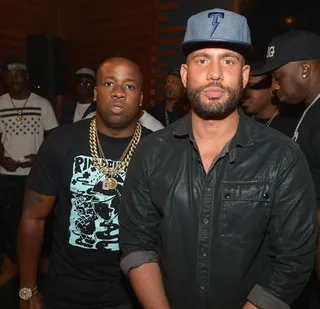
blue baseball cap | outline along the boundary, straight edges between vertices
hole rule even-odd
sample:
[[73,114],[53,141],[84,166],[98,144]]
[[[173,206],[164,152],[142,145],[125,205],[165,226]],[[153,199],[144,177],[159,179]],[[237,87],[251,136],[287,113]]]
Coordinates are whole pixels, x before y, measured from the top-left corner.
[[204,11],[194,15],[189,18],[185,35],[184,40],[181,44],[181,46],[185,55],[200,48],[209,47],[218,45],[229,46],[234,48],[238,48],[244,52],[252,51],[252,48],[250,30],[246,18],[243,16],[233,12],[217,8],[215,9]]

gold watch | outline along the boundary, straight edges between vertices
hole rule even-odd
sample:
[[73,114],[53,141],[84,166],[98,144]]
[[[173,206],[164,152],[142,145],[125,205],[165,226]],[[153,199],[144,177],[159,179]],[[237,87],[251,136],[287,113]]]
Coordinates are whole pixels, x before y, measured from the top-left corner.
[[30,299],[36,294],[38,290],[37,291],[37,286],[33,288],[27,288],[25,287],[20,289],[19,292],[19,296],[21,299],[26,301]]

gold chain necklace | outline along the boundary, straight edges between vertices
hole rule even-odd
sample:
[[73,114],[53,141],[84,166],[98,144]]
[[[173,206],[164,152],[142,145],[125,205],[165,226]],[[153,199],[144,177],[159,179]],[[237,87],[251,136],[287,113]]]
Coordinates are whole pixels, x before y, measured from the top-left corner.
[[[133,137],[120,158],[115,167],[111,168],[106,166],[106,159],[99,140],[97,128],[96,124],[96,120],[97,119],[93,118],[90,123],[89,138],[89,143],[91,155],[93,159],[94,164],[99,171],[103,173],[106,177],[104,181],[102,186],[103,190],[112,190],[116,188],[118,183],[116,179],[114,178],[116,174],[124,170],[128,166],[134,151],[141,138],[141,133],[142,129],[140,123],[138,123]],[[98,149],[96,148],[98,144]]]
[[24,120],[23,116],[23,112],[26,106],[28,100],[30,96],[29,94],[28,98],[25,101],[25,102],[22,108],[20,109],[18,109],[15,105],[11,96],[9,95],[12,104],[16,110],[18,114],[16,118],[16,120],[20,125],[22,124]]

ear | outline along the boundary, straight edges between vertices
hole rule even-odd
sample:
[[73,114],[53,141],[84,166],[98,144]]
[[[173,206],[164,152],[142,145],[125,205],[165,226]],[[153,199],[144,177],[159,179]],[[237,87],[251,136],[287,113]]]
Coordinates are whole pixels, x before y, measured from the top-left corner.
[[302,77],[303,78],[305,79],[306,78],[310,75],[312,68],[311,63],[308,61],[303,61],[305,62],[301,62],[300,67],[301,67]]
[[242,69],[243,84],[243,88],[245,88],[246,87],[249,80],[250,74],[250,66],[248,65],[244,65]]
[[183,83],[184,88],[186,88],[187,80],[187,64],[182,64],[181,67],[180,71],[182,83]]
[[140,95],[139,106],[142,107],[143,105],[143,93],[142,91]]
[[97,101],[97,88],[95,85],[94,90],[94,96],[93,101]]

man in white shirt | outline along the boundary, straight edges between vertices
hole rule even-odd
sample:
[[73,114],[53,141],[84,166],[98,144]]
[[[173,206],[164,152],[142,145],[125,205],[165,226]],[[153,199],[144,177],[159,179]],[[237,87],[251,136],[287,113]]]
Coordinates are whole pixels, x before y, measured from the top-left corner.
[[76,102],[64,104],[60,119],[60,125],[65,125],[73,123],[85,118],[90,113],[96,110],[96,104],[93,100],[93,91],[95,84],[95,74],[93,70],[89,68],[82,68],[77,70],[75,76],[75,88]]
[[160,121],[159,121],[154,117],[150,114],[144,110],[141,110],[140,113],[140,117],[138,121],[145,127],[154,132],[158,130],[160,130],[164,128],[164,127]]
[[4,80],[9,90],[9,92],[0,97],[0,137],[1,141],[0,146],[0,252],[2,251],[5,256],[0,257],[0,285],[6,283],[16,272],[16,236],[19,223],[24,193],[25,179],[29,173],[39,148],[43,141],[45,136],[49,131],[58,126],[54,111],[49,101],[31,92],[28,87],[28,77],[27,68],[25,64],[18,60],[7,58],[3,70],[4,76]]

